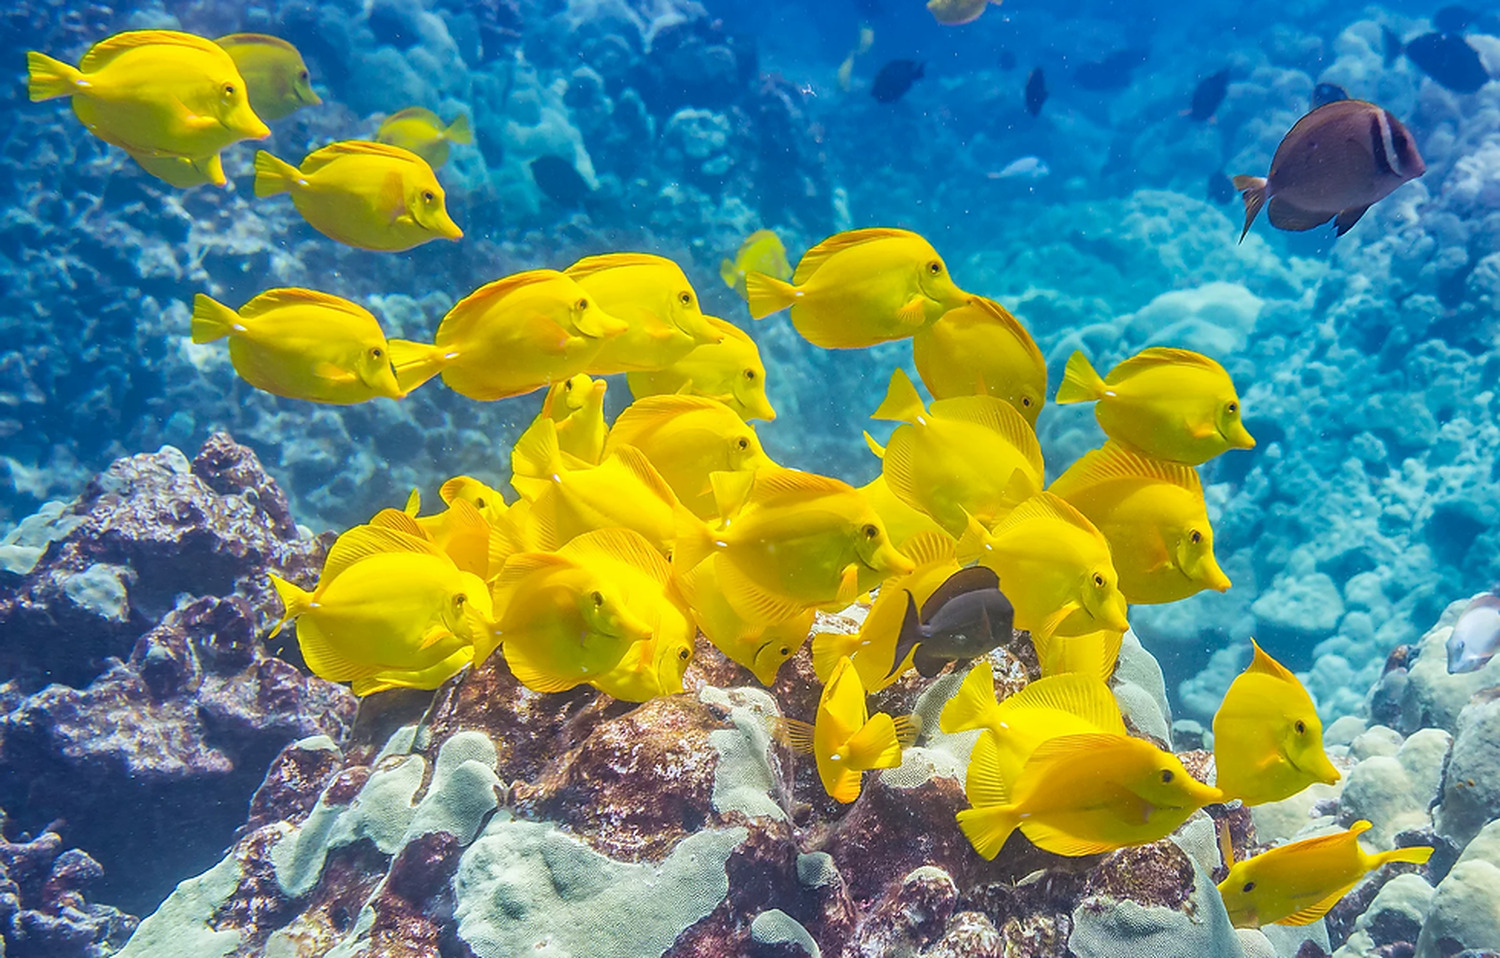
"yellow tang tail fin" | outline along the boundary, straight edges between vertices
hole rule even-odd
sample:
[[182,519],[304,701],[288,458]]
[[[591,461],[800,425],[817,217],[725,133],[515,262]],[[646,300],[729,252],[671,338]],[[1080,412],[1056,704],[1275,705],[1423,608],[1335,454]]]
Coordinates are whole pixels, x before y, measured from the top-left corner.
[[1082,353],[1075,351],[1070,357],[1065,368],[1064,380],[1058,390],[1056,401],[1060,404],[1094,401],[1102,397],[1107,389],[1106,383]]
[[866,770],[898,767],[901,763],[901,746],[894,720],[887,713],[875,713],[844,745],[845,767],[856,770]]
[[914,422],[926,412],[924,404],[912,381],[902,368],[897,367],[892,373],[885,397],[875,412],[871,414],[871,419],[888,420],[903,422]]
[[794,286],[784,281],[760,272],[747,272],[745,279],[746,298],[752,318],[758,320],[791,306],[801,294]]
[[1375,856],[1376,866],[1394,862],[1402,862],[1420,865],[1426,864],[1436,849],[1429,846],[1410,846],[1380,853]]
[[966,528],[960,537],[955,548],[955,556],[962,565],[981,558],[989,549],[990,533],[979,520],[972,515],[968,515]]
[[254,184],[254,192],[257,197],[269,197],[290,191],[293,185],[302,179],[301,174],[297,168],[283,161],[266,151],[257,151],[254,162],[255,175]]
[[388,339],[387,344],[390,359],[403,394],[409,393],[442,372],[458,356],[455,351],[434,345],[399,339]]
[[842,657],[851,656],[860,646],[862,641],[860,633],[818,632],[812,636],[811,650],[812,664],[816,677],[825,684]]
[[283,614],[267,637],[274,638],[286,624],[308,611],[312,606],[312,594],[273,573],[269,573],[268,577],[278,597],[282,601],[284,608]]
[[1019,817],[1007,806],[994,806],[986,808],[972,808],[959,811],[956,817],[960,827],[980,856],[993,861],[1019,823]]
[[464,145],[473,144],[473,135],[468,115],[460,112],[448,125],[444,131],[445,138],[453,143]]
[[235,311],[204,294],[198,294],[194,297],[191,321],[191,339],[194,344],[203,344],[212,342],[227,336],[239,325],[240,316]]
[[31,101],[35,102],[73,94],[84,77],[76,68],[39,52],[31,51],[27,53],[28,77],[28,94]]
[[980,658],[963,681],[957,693],[946,704],[940,713],[939,724],[941,731],[950,734],[968,730],[988,728],[995,724],[994,716],[999,707],[996,695],[992,669],[988,660]]

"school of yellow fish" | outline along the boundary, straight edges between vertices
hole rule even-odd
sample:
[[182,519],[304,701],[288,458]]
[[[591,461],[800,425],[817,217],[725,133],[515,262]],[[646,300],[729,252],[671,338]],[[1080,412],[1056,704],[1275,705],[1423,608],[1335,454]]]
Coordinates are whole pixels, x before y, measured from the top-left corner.
[[[792,265],[774,232],[756,231],[719,270],[757,320],[782,310],[810,344],[845,350],[908,338],[929,403],[900,368],[870,418],[898,423],[884,446],[865,433],[882,473],[864,488],[773,462],[752,423],[775,418],[756,341],[737,324],[706,314],[679,264],[651,253],[615,252],[499,278],[462,297],[437,325],[431,343],[385,338],[377,318],[358,304],[314,289],[269,289],[237,308],[198,295],[189,333],[196,344],[227,339],[231,365],[250,386],[290,399],[339,404],[401,398],[433,378],[475,401],[546,392],[538,415],[510,452],[511,499],[486,480],[458,475],[440,485],[443,510],[423,515],[418,494],[338,537],[312,590],[271,577],[308,669],[363,696],[394,688],[434,689],[497,656],[526,687],[544,694],[587,684],[627,702],[680,693],[700,635],[768,687],[809,638],[816,614],[875,596],[859,633],[812,636],[811,665],[824,687],[813,721],[779,720],[780,740],[814,756],[823,788],[839,803],[858,799],[863,771],[894,767],[922,730],[911,717],[868,712],[867,698],[911,670],[921,645],[902,644],[903,621],[969,564],[986,568],[1035,648],[1043,677],[1001,701],[987,659],[980,656],[940,715],[944,733],[977,730],[958,825],[983,857],[994,858],[1015,833],[1055,855],[1083,856],[1163,839],[1207,804],[1273,802],[1340,775],[1325,754],[1314,704],[1295,676],[1260,649],[1229,689],[1213,723],[1216,784],[1197,781],[1173,754],[1129,732],[1108,686],[1133,604],[1167,603],[1231,585],[1218,563],[1197,466],[1229,450],[1253,447],[1230,375],[1211,358],[1178,348],[1150,347],[1101,376],[1081,353],[1069,359],[1056,403],[1092,402],[1107,441],[1047,483],[1035,425],[1049,394],[1046,361],[1025,328],[1000,304],[961,289],[929,241],[905,229],[869,228],[829,236]],[[37,52],[28,55],[32,100],[67,96],[83,125],[165,182],[182,188],[226,182],[219,154],[236,141],[268,137],[267,123],[319,102],[299,52],[281,39],[242,33],[217,39],[145,29],[98,42],[75,68]],[[473,141],[468,121],[409,107],[386,117],[374,139],[333,142],[292,165],[262,150],[254,157],[256,196],[287,194],[307,223],[330,239],[368,250],[402,251],[435,238],[460,239],[436,175],[453,145]],[[1316,921],[1368,871],[1390,860],[1424,862],[1430,848],[1368,854],[1356,843],[1363,821],[1346,832],[1285,845],[1233,865],[1220,889],[1235,925]],[[607,425],[604,376],[622,373],[635,401]],[[972,20],[985,3],[929,2],[941,22]]]

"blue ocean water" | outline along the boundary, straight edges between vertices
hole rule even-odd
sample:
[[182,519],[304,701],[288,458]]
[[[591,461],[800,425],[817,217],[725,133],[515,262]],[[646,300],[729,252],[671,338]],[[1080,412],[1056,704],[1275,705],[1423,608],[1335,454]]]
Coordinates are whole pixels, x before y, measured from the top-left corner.
[[[917,0],[746,3],[685,0],[272,0],[81,4],[19,0],[0,16],[0,59],[14,68],[5,88],[0,269],[0,530],[75,494],[116,458],[176,446],[189,455],[221,430],[253,450],[310,531],[343,530],[461,473],[504,483],[511,445],[540,409],[540,394],[480,404],[432,383],[403,399],[336,408],[269,396],[236,377],[220,345],[188,341],[192,297],[203,292],[234,306],[273,286],[306,286],[355,300],[377,315],[388,335],[423,340],[457,299],[500,276],[616,250],[651,251],[678,261],[708,312],[737,324],[759,343],[778,417],[757,430],[778,462],[863,484],[881,472],[861,433],[888,436],[891,424],[870,421],[895,366],[915,374],[908,342],[826,351],[799,338],[784,312],[754,321],[718,267],[754,229],[775,230],[792,260],[833,232],[876,225],[913,229],[933,243],[962,287],[1004,303],[1030,331],[1046,358],[1053,394],[1075,349],[1103,370],[1150,345],[1186,347],[1215,357],[1235,379],[1257,447],[1225,454],[1200,468],[1220,563],[1234,584],[1228,592],[1130,611],[1134,632],[1161,664],[1174,715],[1209,725],[1228,684],[1250,659],[1250,637],[1303,677],[1325,724],[1360,712],[1393,651],[1416,643],[1449,606],[1500,579],[1496,297],[1500,282],[1500,86],[1457,94],[1405,56],[1388,57],[1383,29],[1407,41],[1432,31],[1432,3],[1303,2],[1258,15],[1224,2],[1165,8],[1101,0],[993,3],[972,23],[945,27]],[[439,177],[464,238],[389,254],[353,249],[318,235],[285,200],[254,197],[251,144],[225,150],[226,188],[174,189],[88,133],[59,102],[27,102],[24,53],[39,49],[73,64],[92,43],[123,30],[162,28],[214,37],[241,31],[274,34],[300,49],[322,102],[275,123],[263,147],[292,161],[331,141],[372,137],[384,115],[412,105],[471,118],[474,144],[455,146]],[[1238,244],[1244,211],[1224,175],[1262,175],[1320,82],[1381,105],[1410,129],[1427,171],[1376,204],[1348,234],[1278,232],[1262,217]],[[1051,479],[1104,439],[1089,406],[1047,405],[1036,426]],[[557,199],[539,189],[529,164],[546,155],[566,158],[585,180],[588,197]],[[1500,76],[1500,19],[1477,3],[1463,42]],[[902,58],[922,63],[922,75],[893,103],[870,95],[880,68]],[[1188,116],[1199,83],[1227,68],[1228,90],[1207,121]],[[1024,92],[1040,69],[1051,95],[1033,112]],[[631,399],[618,375],[606,395],[611,416]],[[14,696],[37,690],[31,675],[10,684]]]

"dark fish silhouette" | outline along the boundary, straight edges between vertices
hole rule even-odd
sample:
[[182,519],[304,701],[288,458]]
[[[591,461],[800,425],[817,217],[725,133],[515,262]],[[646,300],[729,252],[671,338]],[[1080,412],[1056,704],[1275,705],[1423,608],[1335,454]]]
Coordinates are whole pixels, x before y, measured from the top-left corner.
[[871,90],[871,94],[877,102],[886,103],[896,102],[906,94],[916,80],[924,77],[924,63],[905,59],[897,59],[886,63],[876,75]]
[[1225,68],[1200,81],[1194,91],[1189,112],[1190,119],[1199,122],[1205,122],[1212,118],[1226,96],[1230,73],[1229,69]]
[[1132,79],[1131,73],[1135,67],[1144,63],[1149,55],[1149,50],[1144,48],[1127,48],[1115,52],[1098,61],[1083,64],[1074,73],[1074,80],[1082,88],[1093,91],[1104,91],[1121,89],[1129,85]]
[[1046,85],[1044,73],[1041,67],[1036,67],[1029,74],[1025,88],[1025,103],[1027,111],[1034,117],[1039,115],[1049,95]]
[[1350,99],[1347,89],[1337,84],[1329,83],[1319,83],[1314,88],[1310,101],[1310,110],[1314,110],[1329,103]]
[[1299,120],[1277,148],[1268,177],[1234,176],[1233,185],[1241,191],[1246,211],[1241,242],[1261,209],[1269,201],[1268,215],[1273,227],[1298,232],[1314,228],[1334,219],[1340,237],[1357,223],[1369,206],[1388,195],[1400,185],[1425,173],[1425,166],[1409,131],[1391,113],[1372,103],[1354,99],[1335,101],[1312,111]]
[[1382,24],[1383,62],[1384,66],[1390,68],[1400,58],[1404,51],[1404,44],[1401,38],[1388,26]]
[[541,192],[562,207],[579,208],[592,192],[588,184],[572,164],[558,156],[544,155],[533,160],[529,165],[533,179]]
[[1222,205],[1231,202],[1237,193],[1230,178],[1220,170],[1210,174],[1207,180],[1206,189],[1206,197],[1212,202]]
[[1433,23],[1436,30],[1441,33],[1454,34],[1460,34],[1467,30],[1478,18],[1478,13],[1458,5],[1449,5],[1437,11],[1433,17]]
[[998,65],[1002,71],[1008,72],[1014,69],[1017,64],[1017,58],[1015,53],[1008,48],[1004,48],[999,52]]
[[998,578],[993,571],[980,565],[959,570],[948,578],[922,606],[920,615],[911,592],[907,593],[907,609],[896,647],[894,663],[898,668],[915,645],[914,663],[920,674],[927,677],[934,675],[950,662],[980,656],[1009,641],[1012,636],[1014,611],[1011,603],[998,588]]
[[1466,94],[1477,92],[1490,80],[1477,52],[1461,35],[1430,33],[1416,38],[1406,45],[1405,52],[1408,58],[1424,73],[1445,88],[1457,93]]

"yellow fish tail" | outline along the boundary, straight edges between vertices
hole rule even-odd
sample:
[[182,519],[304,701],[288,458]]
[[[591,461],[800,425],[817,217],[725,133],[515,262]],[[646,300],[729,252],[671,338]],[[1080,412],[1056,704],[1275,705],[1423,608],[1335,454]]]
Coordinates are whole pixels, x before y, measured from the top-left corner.
[[1066,365],[1063,383],[1059,386],[1056,401],[1061,404],[1093,401],[1102,397],[1107,389],[1106,383],[1082,353],[1075,351],[1069,359]]
[[861,771],[866,770],[898,767],[901,763],[901,747],[894,722],[891,716],[882,712],[874,715],[846,742],[843,750],[846,767]]
[[911,422],[925,414],[926,410],[920,396],[910,378],[899,366],[891,375],[887,392],[881,404],[871,416],[872,419]]
[[769,275],[758,272],[748,272],[745,277],[746,298],[752,318],[758,320],[791,306],[801,294],[793,285]]
[[456,356],[454,351],[433,345],[400,339],[391,339],[387,341],[388,352],[403,395],[415,389],[442,372]]
[[268,576],[278,598],[282,601],[284,608],[282,616],[267,637],[274,638],[286,624],[308,611],[312,606],[312,594],[271,572]]
[[848,634],[832,632],[820,632],[813,635],[811,647],[812,664],[815,674],[821,682],[826,683],[840,659],[853,653],[859,648],[862,640],[859,633]]
[[36,102],[63,96],[69,96],[76,92],[83,79],[82,74],[74,67],[39,52],[31,51],[27,53],[28,75],[28,94],[31,101]]
[[956,817],[961,829],[978,853],[986,859],[993,860],[997,855],[1019,823],[1019,818],[1009,806],[995,806],[986,808],[973,808],[959,811]]
[[676,514],[676,537],[673,545],[672,564],[674,573],[688,590],[692,591],[692,585],[689,581],[690,574],[715,553],[718,547],[714,536],[708,525],[690,513],[684,511]]
[[523,478],[549,481],[566,470],[558,441],[556,421],[540,416],[517,440],[512,451],[512,467],[515,475]]
[[732,289],[738,289],[740,285],[740,278],[735,264],[731,259],[722,259],[719,272],[722,279],[726,286]]
[[979,520],[969,514],[966,527],[959,539],[955,548],[955,555],[960,564],[966,564],[982,557],[989,549],[989,532]]
[[443,132],[446,139],[453,143],[464,145],[473,144],[473,134],[467,114],[459,113]]
[[191,319],[191,338],[193,343],[200,344],[209,343],[228,336],[239,323],[240,317],[235,311],[204,294],[195,294]]
[[266,151],[257,151],[254,162],[255,173],[254,188],[255,196],[264,198],[289,192],[294,184],[301,180],[301,173],[297,168],[283,161]]
[[992,669],[987,659],[980,659],[968,673],[954,697],[948,701],[940,714],[939,723],[941,731],[949,734],[968,730],[989,728],[994,724],[993,717],[998,707]]
[[1378,867],[1385,864],[1395,862],[1403,862],[1419,865],[1426,864],[1436,849],[1429,846],[1413,846],[1380,853],[1374,857],[1375,863],[1373,867]]

